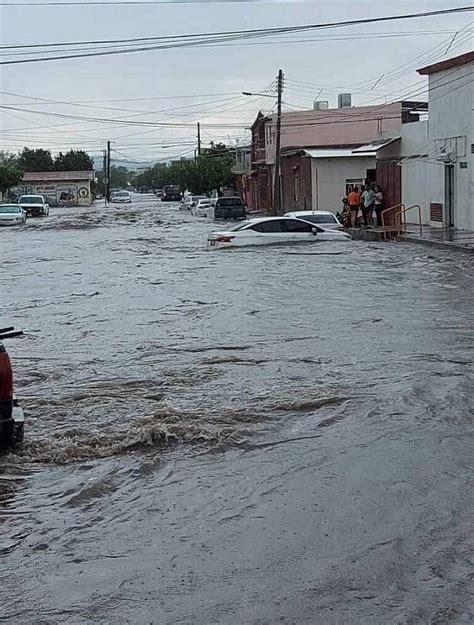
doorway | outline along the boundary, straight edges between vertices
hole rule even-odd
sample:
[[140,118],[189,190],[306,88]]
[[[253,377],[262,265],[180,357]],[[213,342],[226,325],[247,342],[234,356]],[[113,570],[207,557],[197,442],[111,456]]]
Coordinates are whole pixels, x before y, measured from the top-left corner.
[[445,167],[445,227],[449,228],[453,228],[455,224],[455,175],[454,164],[446,164]]

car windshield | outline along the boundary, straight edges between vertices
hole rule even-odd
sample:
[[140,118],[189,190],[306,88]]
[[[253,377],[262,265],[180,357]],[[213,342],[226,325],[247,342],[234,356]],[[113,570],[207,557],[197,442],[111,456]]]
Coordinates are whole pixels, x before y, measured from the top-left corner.
[[42,197],[34,196],[21,196],[21,197],[19,201],[20,203],[39,204],[43,204],[43,199]]
[[230,197],[232,198],[220,198],[217,200],[219,208],[220,207],[233,207],[237,206],[239,207],[243,206],[243,204],[240,198],[236,198]]
[[5,206],[0,206],[0,214],[21,213],[21,209],[18,206],[14,205],[3,205]]
[[297,218],[302,219],[309,222],[317,224],[332,223],[336,223],[336,219],[332,214],[326,215],[313,214],[303,215],[297,214]]
[[129,193],[127,192],[118,192],[114,194],[117,197],[128,197],[129,195]]

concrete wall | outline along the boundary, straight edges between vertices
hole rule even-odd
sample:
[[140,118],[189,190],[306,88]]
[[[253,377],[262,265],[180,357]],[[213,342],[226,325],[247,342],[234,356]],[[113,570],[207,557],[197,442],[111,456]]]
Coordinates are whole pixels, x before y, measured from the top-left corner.
[[[358,107],[341,109],[315,110],[296,112],[284,112],[282,116],[281,148],[309,146],[315,147],[363,145],[385,135],[396,136],[401,125],[402,107],[400,101],[387,105]],[[265,123],[265,159],[268,164],[274,164],[275,150],[276,115],[272,115],[270,120]]]
[[90,206],[92,202],[90,184],[91,180],[81,180],[83,181],[40,182],[28,182],[13,188],[9,190],[9,195],[17,199],[24,194],[34,194],[43,195],[50,206]]
[[346,180],[353,179],[365,179],[366,175],[367,169],[375,169],[375,157],[364,157],[354,156],[354,157],[311,159],[312,177],[312,210],[327,210],[333,212],[340,211],[342,207],[341,199],[345,194],[345,190]]
[[[461,229],[474,230],[474,208],[473,204],[474,186],[474,156],[471,152],[471,145],[474,141],[473,129],[474,121],[473,105],[474,101],[474,62],[463,66],[446,70],[429,76],[429,136],[439,157],[442,147],[447,152],[453,152],[453,158],[455,182],[455,227]],[[444,164],[438,166],[438,175],[434,177],[436,187],[433,191],[431,200],[445,205],[444,172]],[[466,169],[460,163],[467,163]]]

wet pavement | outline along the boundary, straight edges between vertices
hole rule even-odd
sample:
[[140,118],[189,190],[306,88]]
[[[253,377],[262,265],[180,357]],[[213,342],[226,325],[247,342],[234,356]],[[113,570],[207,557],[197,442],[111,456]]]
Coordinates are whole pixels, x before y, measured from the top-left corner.
[[207,252],[204,244],[210,225],[150,196],[136,196],[131,207],[54,210],[48,219],[31,219],[25,228],[0,230],[2,307],[0,323],[25,329],[26,337],[9,343],[17,387],[28,417],[24,448],[0,458],[0,622],[26,624],[51,623],[262,624],[467,625],[474,622],[472,560],[472,413],[473,282],[471,257],[409,244],[360,242]]

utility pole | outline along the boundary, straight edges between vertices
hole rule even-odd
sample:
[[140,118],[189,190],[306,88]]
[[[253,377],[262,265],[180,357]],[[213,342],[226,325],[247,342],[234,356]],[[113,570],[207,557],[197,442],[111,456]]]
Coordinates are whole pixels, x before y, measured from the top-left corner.
[[276,133],[276,147],[275,152],[274,175],[273,204],[273,214],[278,215],[281,211],[280,175],[280,167],[281,135],[281,113],[282,103],[283,81],[283,72],[280,68],[278,75],[277,92],[277,110]]
[[106,185],[106,198],[107,202],[110,202],[110,179],[111,157],[111,144],[109,139],[107,142],[107,164]]
[[198,121],[197,126],[197,139],[198,143],[197,152],[198,156],[201,156],[201,133],[200,124]]
[[103,175],[104,195],[104,200],[106,204],[106,194],[107,174],[107,156],[106,149],[102,149],[103,155]]

